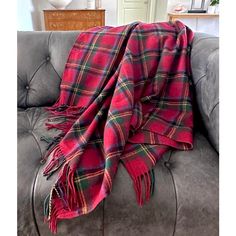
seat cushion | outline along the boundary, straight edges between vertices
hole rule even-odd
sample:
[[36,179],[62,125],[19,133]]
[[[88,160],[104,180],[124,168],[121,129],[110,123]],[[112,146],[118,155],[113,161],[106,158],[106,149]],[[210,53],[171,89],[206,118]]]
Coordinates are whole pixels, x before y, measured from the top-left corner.
[[219,162],[218,155],[203,135],[197,132],[194,137],[194,148],[191,152],[179,151],[173,151],[170,157],[168,168],[173,178],[176,194],[177,208],[175,236],[181,236],[197,235],[206,236],[218,236],[219,234],[219,190]]
[[[17,187],[18,215],[18,235],[37,235],[37,225],[35,221],[34,203],[34,199],[32,197],[34,193],[34,183],[36,179],[39,169],[41,165],[40,163],[42,156],[45,151],[46,147],[46,143],[40,141],[41,135],[46,132],[46,130],[43,124],[47,117],[47,113],[44,108],[32,108],[28,109],[18,109],[18,140],[17,138],[18,143],[17,148],[18,155],[17,162]],[[52,136],[56,134],[55,130],[53,130],[48,133]]]
[[[217,235],[218,231],[218,161],[217,154],[209,144],[205,137],[201,133],[196,133],[194,141],[194,150],[186,152],[175,151],[169,152],[159,161],[154,170],[156,179],[154,194],[149,202],[140,208],[136,203],[135,194],[131,180],[123,166],[120,163],[111,194],[91,213],[74,219],[60,221],[58,225],[58,236],[69,235],[73,236],[84,235],[100,236],[104,235],[111,236],[121,236],[125,235],[136,236],[146,235],[150,236],[159,235],[189,235],[193,236],[202,235]],[[42,135],[54,137],[59,132],[55,130],[46,131],[44,124],[48,116],[47,112],[44,107],[38,108],[33,107],[25,110],[21,108],[18,113],[18,235],[51,235],[47,225],[43,221],[43,202],[52,185],[56,180],[56,174],[48,180],[42,175],[43,166],[40,161],[46,149],[46,143],[39,140]]]

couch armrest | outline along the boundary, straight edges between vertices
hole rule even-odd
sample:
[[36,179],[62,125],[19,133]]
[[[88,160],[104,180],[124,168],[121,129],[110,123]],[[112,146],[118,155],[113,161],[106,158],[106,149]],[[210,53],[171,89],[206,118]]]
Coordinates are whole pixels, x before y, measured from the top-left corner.
[[205,34],[200,33],[196,33],[194,39],[192,47],[191,56],[191,62],[193,81],[195,89],[196,97],[197,102],[199,111],[206,129],[207,134],[209,139],[216,150],[219,151],[219,38]]

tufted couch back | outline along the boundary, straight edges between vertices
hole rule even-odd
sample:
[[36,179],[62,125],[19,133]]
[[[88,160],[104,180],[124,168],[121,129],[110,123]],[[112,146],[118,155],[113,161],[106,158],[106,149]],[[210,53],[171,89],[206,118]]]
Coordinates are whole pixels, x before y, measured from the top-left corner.
[[[64,68],[71,46],[80,32],[18,32],[18,40],[17,63],[18,67],[17,80],[17,102],[19,108],[24,108],[37,106],[47,106],[52,104],[58,99],[60,82]],[[65,37],[66,33],[68,37]]]
[[[59,95],[59,88],[62,75],[67,58],[70,50],[79,33],[78,31],[64,31],[62,32],[18,32],[18,83],[18,107],[24,109],[30,107],[50,106],[56,101]],[[199,111],[208,135],[211,142],[217,151],[219,150],[219,70],[219,38],[201,33],[196,33],[193,42],[191,54],[191,64],[193,77],[193,81],[196,92],[196,98],[198,105]]]

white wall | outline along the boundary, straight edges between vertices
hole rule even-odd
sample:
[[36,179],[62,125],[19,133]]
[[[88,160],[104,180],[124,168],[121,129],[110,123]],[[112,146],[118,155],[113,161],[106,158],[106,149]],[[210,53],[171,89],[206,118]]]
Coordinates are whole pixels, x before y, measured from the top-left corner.
[[18,0],[17,5],[17,29],[20,30],[31,30],[33,29],[31,17],[31,13],[33,8],[31,2],[31,0]]
[[[19,30],[44,30],[43,9],[56,9],[50,5],[47,0],[18,0],[17,9],[17,19],[18,23],[17,28]],[[156,9],[156,21],[164,21],[168,20],[167,17],[167,12],[171,12],[176,5],[181,4],[190,9],[191,0],[157,0]],[[106,9],[105,18],[105,25],[117,26],[117,2],[122,0],[102,0],[102,8]],[[87,4],[87,0],[73,0],[71,4],[66,8],[71,9],[82,9],[86,8]],[[206,6],[207,6],[210,0],[206,0]]]
[[166,0],[157,0],[156,7],[156,16],[155,18],[156,22],[165,21],[167,20],[167,15],[168,1]]
[[[28,31],[37,30],[44,30],[43,10],[48,9],[55,9],[54,7],[49,4],[47,0],[18,0],[17,5],[17,29],[19,30]],[[105,18],[105,24],[114,26],[117,25],[117,0],[102,0],[102,8],[106,9]],[[87,7],[87,0],[73,0],[71,4],[66,8],[68,9],[83,9]]]

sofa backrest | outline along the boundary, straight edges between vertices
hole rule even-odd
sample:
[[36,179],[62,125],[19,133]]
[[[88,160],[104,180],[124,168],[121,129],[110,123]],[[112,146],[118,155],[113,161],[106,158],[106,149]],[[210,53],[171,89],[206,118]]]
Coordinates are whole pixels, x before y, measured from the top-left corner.
[[79,33],[75,31],[73,32],[18,32],[18,36],[17,38],[18,42],[17,47],[18,47],[17,56],[17,96],[18,107],[23,108],[38,106],[50,106],[57,100],[59,93],[59,88],[62,75],[67,58],[70,50]]
[[[62,75],[69,52],[74,42],[79,34],[79,31],[65,32],[18,32],[18,83],[18,107],[23,108],[38,106],[50,106],[56,101],[59,95],[59,88]],[[194,41],[192,46],[191,57],[191,63],[194,85],[196,92],[196,98],[201,117],[205,126],[209,139],[217,151],[219,150],[219,62],[219,38],[199,33],[195,33]]]
[[192,47],[191,56],[191,64],[193,80],[196,93],[196,98],[198,106],[199,111],[204,124],[207,135],[215,149],[219,152],[219,38],[214,36],[209,35],[200,33],[196,33],[194,39]]

